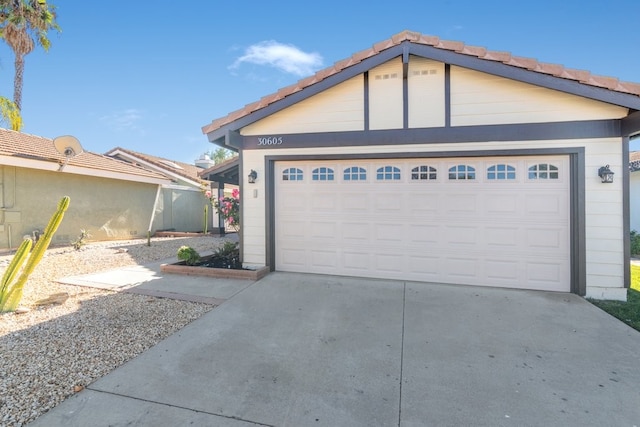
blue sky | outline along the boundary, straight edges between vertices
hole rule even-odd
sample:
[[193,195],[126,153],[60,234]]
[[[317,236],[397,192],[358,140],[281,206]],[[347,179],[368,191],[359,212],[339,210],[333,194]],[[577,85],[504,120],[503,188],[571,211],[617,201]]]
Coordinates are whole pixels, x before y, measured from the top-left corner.
[[[189,163],[205,152],[215,148],[200,131],[205,124],[353,54],[406,29],[544,61],[640,83],[640,31],[633,27],[635,18],[640,16],[640,0],[543,0],[533,1],[493,0],[407,0],[403,2],[357,2],[328,0],[321,2],[265,1],[225,2],[187,2],[114,0],[107,2],[51,0],[57,7],[61,34],[51,34],[52,46],[48,54],[39,49],[26,57],[23,97],[24,132],[51,138],[68,133],[77,137],[86,150],[103,153],[117,146]],[[0,95],[13,97],[13,54],[3,44],[0,48]]]

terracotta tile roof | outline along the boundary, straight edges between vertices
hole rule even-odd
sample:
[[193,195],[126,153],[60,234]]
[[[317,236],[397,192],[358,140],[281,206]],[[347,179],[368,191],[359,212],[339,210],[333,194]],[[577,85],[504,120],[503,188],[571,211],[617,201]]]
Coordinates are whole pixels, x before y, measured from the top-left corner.
[[[116,147],[105,154],[111,156],[114,152],[118,150],[147,162],[161,169],[191,180],[201,183],[209,183],[200,177],[200,173],[203,169],[198,167],[194,164],[190,164],[138,152],[120,147]],[[140,167],[146,167],[142,164],[139,164]]]
[[640,83],[622,82],[615,78],[593,75],[587,71],[566,68],[562,65],[544,63],[532,58],[526,58],[514,56],[507,52],[491,51],[483,47],[468,46],[461,42],[455,41],[442,40],[435,36],[426,35],[410,31],[403,31],[384,41],[374,44],[371,48],[355,53],[351,57],[341,60],[309,77],[303,79],[274,93],[231,113],[224,117],[216,119],[202,128],[203,133],[209,133],[252,113],[276,101],[298,92],[307,87],[377,54],[402,43],[408,41],[479,58],[484,60],[500,62],[504,64],[577,82],[587,85],[606,89],[617,92],[640,96]]
[[[63,164],[66,158],[55,149],[52,139],[42,137],[6,129],[0,128],[0,156],[6,156],[62,164]],[[167,179],[163,175],[137,167],[128,163],[106,156],[87,151],[83,152],[69,159],[67,165],[110,172],[114,172],[149,178],[162,179]]]
[[629,152],[629,161],[632,162],[636,161],[640,161],[640,151]]
[[203,170],[198,171],[200,176],[206,176],[217,173],[220,171],[226,171],[239,165],[239,156],[236,155],[219,163],[208,168]]

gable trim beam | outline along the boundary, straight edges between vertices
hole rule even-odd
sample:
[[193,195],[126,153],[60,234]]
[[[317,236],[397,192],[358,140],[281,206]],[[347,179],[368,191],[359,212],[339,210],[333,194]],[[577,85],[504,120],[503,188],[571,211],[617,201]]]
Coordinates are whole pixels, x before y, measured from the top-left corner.
[[364,95],[364,130],[368,132],[370,124],[369,99],[369,71],[363,73]]
[[431,46],[416,44],[405,41],[409,46],[410,54],[416,55],[449,64],[463,67],[539,86],[544,87],[633,109],[640,110],[640,97],[584,84],[571,80],[504,64],[504,63],[480,58],[436,48]]
[[408,81],[409,59],[409,50],[407,46],[403,46],[402,54],[403,74],[402,91],[403,89],[403,129],[409,129],[409,92]]
[[630,137],[636,134],[640,133],[640,111],[635,111],[626,117],[621,120],[621,127],[622,135]]
[[444,95],[444,99],[445,105],[444,104],[445,118],[445,128],[451,128],[451,72],[449,64],[445,64],[444,73],[445,71],[444,82],[444,86],[445,84],[444,91],[445,91]]
[[570,223],[571,269],[572,271],[571,292],[582,296],[586,295],[586,238],[585,234],[586,226],[585,153],[584,147],[577,147],[570,157],[570,206],[571,218]]
[[[624,235],[623,244],[624,264],[625,268],[623,272],[624,287],[629,289],[631,280],[630,261],[631,257],[630,244],[630,199],[630,167],[622,167],[623,205],[623,237]],[[623,165],[629,165],[630,155],[630,149],[629,145],[630,140],[628,136],[623,136],[622,141]]]
[[242,139],[242,138],[239,132],[233,130],[229,130],[226,135],[226,140],[227,144],[226,145],[233,151],[238,152],[239,148],[241,147]]
[[[430,144],[503,141],[521,141],[620,137],[620,120],[595,120],[593,121],[581,121],[496,125],[468,126],[444,128],[398,129],[386,130],[300,134],[290,134],[282,135],[283,145],[269,147],[273,149],[325,147],[415,144]],[[258,136],[244,136],[243,140],[242,149],[265,149],[258,145]]]

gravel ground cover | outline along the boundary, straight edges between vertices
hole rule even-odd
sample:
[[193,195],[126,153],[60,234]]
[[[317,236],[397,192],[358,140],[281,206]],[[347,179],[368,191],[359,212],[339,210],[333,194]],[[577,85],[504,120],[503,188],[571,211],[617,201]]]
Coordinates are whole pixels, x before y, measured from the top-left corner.
[[[226,238],[201,236],[184,238],[153,238],[149,247],[146,239],[111,242],[90,243],[78,250],[69,247],[49,249],[31,276],[24,290],[21,306],[29,310],[24,313],[0,313],[0,426],[22,426],[35,419],[65,399],[162,340],[212,309],[211,305],[102,290],[56,283],[56,279],[74,275],[86,274],[173,258],[181,245],[189,245],[201,253],[213,252]],[[0,253],[0,275],[3,274],[13,255]],[[46,300],[53,296],[56,303]]]

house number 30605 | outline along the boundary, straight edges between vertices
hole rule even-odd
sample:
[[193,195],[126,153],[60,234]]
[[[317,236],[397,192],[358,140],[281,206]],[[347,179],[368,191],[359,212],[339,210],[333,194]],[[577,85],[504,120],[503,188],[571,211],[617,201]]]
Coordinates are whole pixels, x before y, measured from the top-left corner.
[[259,137],[258,140],[258,146],[277,145],[279,145],[283,143],[283,139],[280,135],[280,137]]

